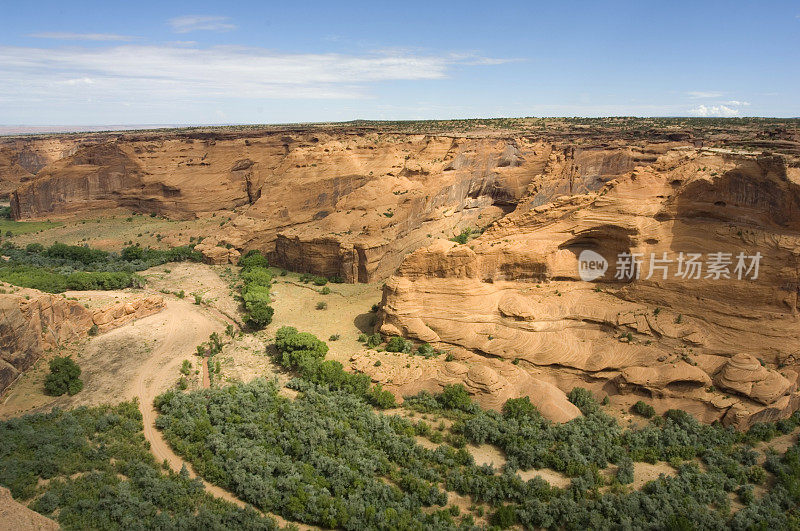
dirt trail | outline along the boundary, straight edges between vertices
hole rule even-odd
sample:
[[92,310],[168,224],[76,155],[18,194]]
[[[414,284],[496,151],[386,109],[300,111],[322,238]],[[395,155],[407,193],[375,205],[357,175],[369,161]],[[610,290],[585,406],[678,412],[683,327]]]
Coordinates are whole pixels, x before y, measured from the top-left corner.
[[[189,358],[197,345],[206,340],[212,332],[222,332],[229,321],[216,310],[204,308],[179,300],[167,300],[167,306],[160,314],[166,323],[166,334],[154,349],[149,359],[141,365],[132,394],[139,399],[139,405],[143,418],[144,434],[156,459],[160,463],[166,460],[172,470],[179,472],[185,464],[191,476],[199,478],[209,494],[242,507],[249,505],[228,491],[210,483],[199,477],[190,465],[173,451],[161,433],[154,425],[158,414],[153,406],[154,399],[173,385],[183,360]],[[288,522],[276,514],[267,513],[281,526],[286,526]],[[207,378],[207,365],[203,377]],[[302,525],[300,529],[310,529]]]
[[[150,442],[151,450],[159,463],[166,460],[173,470],[180,471],[185,462],[181,457],[174,453],[155,425],[157,414],[153,405],[154,398],[172,385],[183,359],[188,357],[196,345],[207,339],[212,332],[224,330],[224,324],[195,306],[185,302],[170,300],[161,315],[166,318],[166,336],[155,348],[151,357],[141,366],[135,384],[134,395],[138,398],[143,420],[145,438]],[[203,480],[204,486],[210,494],[241,506],[247,505],[228,492]],[[187,462],[191,475],[196,475]]]

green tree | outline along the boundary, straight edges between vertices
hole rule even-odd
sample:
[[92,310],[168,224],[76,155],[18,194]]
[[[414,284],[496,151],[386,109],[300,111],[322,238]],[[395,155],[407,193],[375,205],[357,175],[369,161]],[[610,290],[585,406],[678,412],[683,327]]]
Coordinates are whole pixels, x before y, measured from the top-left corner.
[[69,356],[65,357],[57,357],[50,361],[49,367],[50,371],[45,380],[45,391],[48,395],[55,396],[60,396],[66,393],[73,396],[83,389],[83,382],[79,377],[81,373],[81,369]]

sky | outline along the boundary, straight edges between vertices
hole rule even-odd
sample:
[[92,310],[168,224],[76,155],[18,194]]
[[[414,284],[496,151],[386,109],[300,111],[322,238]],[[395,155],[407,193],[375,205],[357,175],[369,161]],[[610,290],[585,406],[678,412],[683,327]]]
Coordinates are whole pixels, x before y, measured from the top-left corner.
[[538,116],[800,116],[800,1],[683,1],[445,2],[370,2],[176,1],[62,1],[6,2],[0,20],[0,124],[55,125],[156,124],[220,124]]

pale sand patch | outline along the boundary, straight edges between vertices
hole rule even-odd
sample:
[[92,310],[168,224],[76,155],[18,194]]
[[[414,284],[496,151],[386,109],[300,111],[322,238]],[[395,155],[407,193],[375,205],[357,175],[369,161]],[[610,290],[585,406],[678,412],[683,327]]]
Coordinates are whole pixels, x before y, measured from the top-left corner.
[[647,483],[658,478],[662,473],[666,476],[676,476],[677,474],[676,470],[667,463],[663,462],[660,462],[653,464],[641,462],[634,462],[634,481],[632,485],[632,489],[639,490]]
[[488,465],[492,465],[495,469],[499,469],[506,464],[506,458],[501,449],[489,444],[476,445],[467,445],[466,449],[468,450],[473,457],[477,466]]
[[525,482],[538,476],[545,480],[552,486],[561,488],[565,488],[569,487],[571,483],[571,479],[563,474],[554,470],[547,468],[537,469],[533,469],[522,471],[518,471],[517,473]]

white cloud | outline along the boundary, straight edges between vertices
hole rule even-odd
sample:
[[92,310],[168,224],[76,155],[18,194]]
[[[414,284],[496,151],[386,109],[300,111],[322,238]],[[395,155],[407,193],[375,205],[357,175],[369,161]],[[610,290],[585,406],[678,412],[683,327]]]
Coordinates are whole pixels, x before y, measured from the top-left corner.
[[41,32],[27,35],[30,37],[46,39],[65,40],[99,41],[130,41],[138,39],[132,36],[114,34],[98,33],[78,33],[56,32]]
[[707,117],[731,117],[739,115],[739,110],[725,105],[715,105],[707,106],[702,104],[694,108],[690,109],[689,113],[694,116]]
[[123,101],[156,102],[195,101],[205,99],[288,98],[356,98],[368,96],[368,84],[377,82],[399,80],[443,79],[454,65],[494,63],[498,60],[469,56],[435,55],[398,51],[360,55],[275,53],[261,48],[221,46],[204,49],[177,45],[146,46],[123,45],[103,48],[56,48],[0,47],[0,101],[25,102],[57,102],[67,105],[72,101],[83,101],[87,98],[106,102]]
[[749,106],[750,104],[749,102],[736,100],[731,100],[723,103],[726,105],[737,106]]
[[694,99],[713,98],[718,98],[724,94],[720,92],[708,91],[690,91],[686,94]]
[[84,77],[82,78],[76,78],[57,81],[55,82],[64,85],[69,85],[73,86],[78,85],[90,85],[95,83],[91,78]]
[[209,31],[227,31],[235,29],[237,26],[231,23],[229,17],[219,16],[193,15],[186,15],[170,19],[168,23],[176,33],[185,33],[202,30]]

